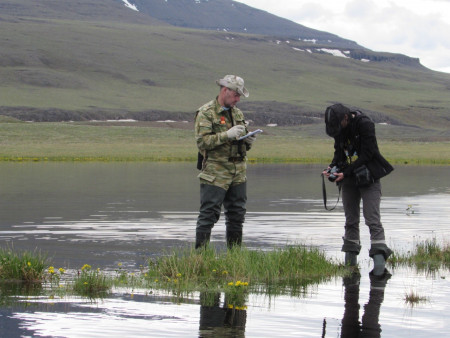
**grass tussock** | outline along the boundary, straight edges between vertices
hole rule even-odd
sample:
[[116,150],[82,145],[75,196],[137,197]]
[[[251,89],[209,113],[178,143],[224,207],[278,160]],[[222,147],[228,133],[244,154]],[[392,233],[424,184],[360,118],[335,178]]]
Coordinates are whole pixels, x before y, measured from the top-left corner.
[[0,248],[0,281],[22,281],[28,283],[41,282],[45,275],[46,260],[47,260],[46,256],[37,251],[33,252],[26,251],[22,252],[16,252],[10,248]]
[[440,245],[434,237],[433,239],[429,239],[416,243],[414,249],[405,253],[399,253],[395,252],[390,258],[389,261],[392,266],[403,265],[414,266],[421,270],[429,270],[433,271],[443,267],[450,268],[450,245],[447,243]]
[[72,287],[73,291],[77,294],[84,296],[91,297],[100,297],[108,292],[111,288],[113,284],[113,280],[98,269],[92,270],[92,268],[89,264],[85,264],[81,269],[73,282]]
[[315,248],[300,246],[290,246],[272,251],[252,250],[237,247],[222,253],[217,252],[214,247],[210,246],[202,250],[192,250],[175,253],[151,261],[149,265],[148,278],[159,282],[159,287],[171,289],[175,286],[178,290],[191,291],[209,291],[213,290],[228,291],[226,287],[248,287],[249,291],[273,294],[279,294],[287,292],[291,294],[303,293],[308,285],[317,283],[344,272],[341,266],[327,259],[324,253]]

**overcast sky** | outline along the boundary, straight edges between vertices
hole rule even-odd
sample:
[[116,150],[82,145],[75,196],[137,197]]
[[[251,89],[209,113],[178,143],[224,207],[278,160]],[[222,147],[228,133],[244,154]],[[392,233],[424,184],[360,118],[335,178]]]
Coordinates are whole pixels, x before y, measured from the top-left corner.
[[309,0],[237,0],[240,2],[301,24],[305,26],[335,34],[341,37],[355,41],[360,45],[375,51],[399,53],[420,59],[422,65],[434,70],[450,73],[450,0],[323,0],[319,1]]

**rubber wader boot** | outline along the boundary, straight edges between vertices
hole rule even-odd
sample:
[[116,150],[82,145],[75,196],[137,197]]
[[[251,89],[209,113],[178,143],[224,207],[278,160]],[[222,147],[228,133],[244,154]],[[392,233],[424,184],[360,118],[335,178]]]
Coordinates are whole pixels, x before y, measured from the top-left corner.
[[230,249],[234,246],[241,246],[242,242],[242,231],[227,231],[226,234],[227,245],[228,249]]
[[392,254],[392,249],[388,248],[386,244],[382,243],[373,243],[370,250],[369,251],[369,256],[373,259],[374,263],[374,266],[373,273],[375,276],[379,276],[383,275],[385,268],[385,264],[388,257]]
[[201,232],[197,232],[196,234],[196,238],[195,249],[202,248],[206,246],[209,243],[210,239],[210,233]]
[[385,265],[386,261],[383,254],[377,254],[373,256],[374,265],[373,272],[373,274],[376,276],[380,276],[384,274],[385,269]]
[[345,252],[345,265],[350,266],[356,266],[357,264],[357,257],[361,249],[361,246],[358,241],[346,240],[348,239],[343,238],[343,245],[341,251]]

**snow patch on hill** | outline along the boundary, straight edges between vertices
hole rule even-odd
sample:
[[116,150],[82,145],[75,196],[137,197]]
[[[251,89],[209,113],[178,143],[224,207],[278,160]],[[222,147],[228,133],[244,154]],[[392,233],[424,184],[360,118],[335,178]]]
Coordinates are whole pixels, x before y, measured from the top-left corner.
[[131,9],[135,11],[140,11],[136,8],[138,7],[134,4],[132,4],[127,0],[121,0],[125,3],[124,4],[126,7]]

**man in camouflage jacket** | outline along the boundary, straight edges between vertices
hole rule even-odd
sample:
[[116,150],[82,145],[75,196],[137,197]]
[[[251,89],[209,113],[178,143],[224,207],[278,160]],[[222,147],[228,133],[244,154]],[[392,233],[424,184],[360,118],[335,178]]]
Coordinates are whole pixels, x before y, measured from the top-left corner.
[[246,210],[246,154],[256,137],[254,136],[248,137],[243,140],[236,140],[241,136],[248,133],[243,114],[235,105],[239,102],[241,96],[248,97],[249,93],[244,86],[244,79],[234,75],[227,75],[216,82],[220,87],[219,95],[213,100],[200,107],[196,114],[195,125],[195,133],[196,141],[199,152],[199,168],[202,172],[198,175],[201,184],[200,195],[201,204],[196,229],[196,248],[203,247],[209,242],[212,228],[219,219],[222,206],[224,206],[227,246],[241,245],[242,239],[242,231]]

